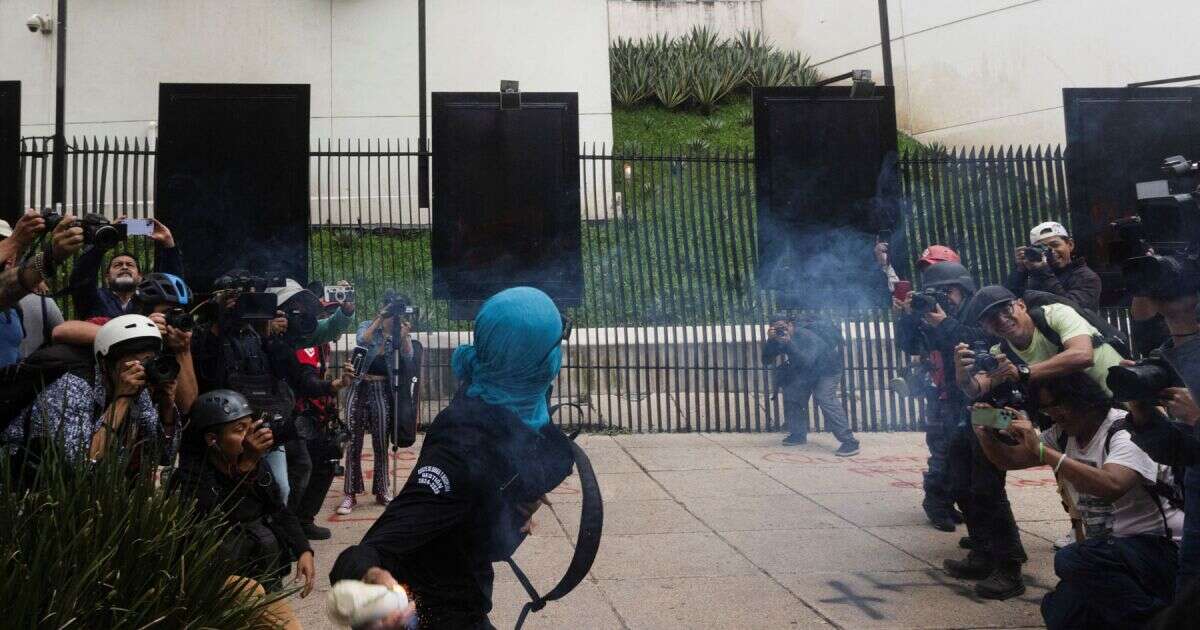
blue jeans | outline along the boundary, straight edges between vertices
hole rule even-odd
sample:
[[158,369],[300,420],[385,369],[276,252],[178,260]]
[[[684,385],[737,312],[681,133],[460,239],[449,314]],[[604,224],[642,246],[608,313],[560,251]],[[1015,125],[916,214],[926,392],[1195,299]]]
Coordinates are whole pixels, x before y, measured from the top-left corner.
[[1162,536],[1138,536],[1087,540],[1067,546],[1055,554],[1055,573],[1062,581],[1042,599],[1041,610],[1048,630],[1084,628],[1138,628],[1173,600],[1178,550],[1174,543]]
[[280,491],[283,503],[286,505],[290,494],[290,485],[288,477],[288,472],[285,447],[282,444],[274,448],[264,455],[262,459],[263,463],[268,467]]

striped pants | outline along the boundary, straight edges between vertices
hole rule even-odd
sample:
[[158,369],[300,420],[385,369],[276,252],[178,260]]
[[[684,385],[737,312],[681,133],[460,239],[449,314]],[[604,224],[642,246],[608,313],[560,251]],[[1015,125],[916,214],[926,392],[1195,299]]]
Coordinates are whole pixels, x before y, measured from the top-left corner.
[[372,482],[372,493],[381,494],[388,490],[387,428],[391,407],[389,403],[386,380],[373,381],[361,381],[352,387],[347,402],[347,407],[350,411],[351,446],[347,453],[344,480],[344,493],[350,495],[365,492],[361,461],[365,432],[371,432],[374,457],[374,466]]

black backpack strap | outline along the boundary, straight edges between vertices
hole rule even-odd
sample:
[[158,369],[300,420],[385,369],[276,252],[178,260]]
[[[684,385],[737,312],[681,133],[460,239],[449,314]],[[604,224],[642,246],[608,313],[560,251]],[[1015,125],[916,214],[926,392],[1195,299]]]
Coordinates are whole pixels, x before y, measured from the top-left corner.
[[1045,313],[1042,307],[1029,308],[1028,312],[1038,331],[1061,351],[1064,349],[1061,337],[1058,332],[1051,327],[1046,319]]
[[[1163,505],[1164,501],[1176,508],[1171,489],[1162,487],[1164,484],[1157,477],[1158,465],[1156,461],[1156,478],[1152,483],[1142,479],[1140,485],[1144,488],[1159,510],[1163,524],[1165,536],[1168,540],[1173,539],[1172,532]],[[1112,437],[1121,430],[1127,430],[1125,418],[1113,423],[1107,431],[1103,448],[1103,455],[1105,461],[1108,457]]]
[[523,608],[515,625],[516,630],[521,629],[529,613],[539,611],[549,602],[566,596],[584,579],[591,568],[599,548],[603,526],[603,501],[595,474],[589,459],[581,447],[572,441],[571,448],[579,476],[582,496],[581,519],[574,553],[565,574],[546,595],[539,595],[529,579],[510,556],[506,561],[531,599]]

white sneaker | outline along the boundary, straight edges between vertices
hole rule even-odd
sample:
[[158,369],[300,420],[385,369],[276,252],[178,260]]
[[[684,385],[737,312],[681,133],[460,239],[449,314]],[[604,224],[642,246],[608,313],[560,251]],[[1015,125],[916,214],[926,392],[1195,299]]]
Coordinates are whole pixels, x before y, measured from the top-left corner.
[[337,514],[342,515],[347,515],[351,513],[356,504],[356,498],[351,495],[346,495],[336,511]]
[[1053,544],[1053,548],[1056,550],[1060,550],[1076,542],[1074,530],[1056,540]]

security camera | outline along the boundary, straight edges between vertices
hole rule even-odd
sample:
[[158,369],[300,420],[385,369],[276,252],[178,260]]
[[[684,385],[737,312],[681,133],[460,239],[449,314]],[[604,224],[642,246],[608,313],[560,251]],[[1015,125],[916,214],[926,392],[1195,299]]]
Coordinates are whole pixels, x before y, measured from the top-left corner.
[[29,17],[26,22],[27,29],[32,33],[37,33],[48,34],[52,32],[54,23],[53,19],[42,15],[35,14]]

